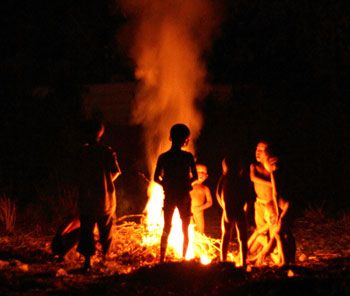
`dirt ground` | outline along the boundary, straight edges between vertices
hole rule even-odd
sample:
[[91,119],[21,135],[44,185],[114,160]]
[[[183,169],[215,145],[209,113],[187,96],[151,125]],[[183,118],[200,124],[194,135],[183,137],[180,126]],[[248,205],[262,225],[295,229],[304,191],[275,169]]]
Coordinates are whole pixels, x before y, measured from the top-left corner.
[[220,263],[216,257],[210,265],[203,265],[196,260],[183,262],[174,259],[161,265],[157,263],[158,246],[150,247],[141,247],[138,242],[142,233],[137,223],[122,224],[116,231],[117,240],[113,247],[112,256],[102,265],[96,257],[91,271],[86,273],[81,270],[82,258],[73,250],[66,257],[64,262],[59,262],[51,253],[50,246],[53,235],[44,236],[33,233],[17,233],[11,236],[0,236],[0,295],[74,295],[78,294],[91,295],[224,295],[228,294],[241,295],[350,295],[350,234],[346,229],[350,221],[349,214],[334,218],[327,218],[319,213],[310,213],[295,221],[293,229],[297,242],[297,260],[296,265],[279,268],[267,265],[261,268],[252,267],[247,270],[236,268],[233,263]]

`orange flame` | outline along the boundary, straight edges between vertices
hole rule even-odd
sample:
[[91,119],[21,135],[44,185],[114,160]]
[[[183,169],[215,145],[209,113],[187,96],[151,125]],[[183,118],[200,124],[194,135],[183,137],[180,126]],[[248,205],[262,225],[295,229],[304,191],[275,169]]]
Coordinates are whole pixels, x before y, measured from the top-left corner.
[[[153,239],[150,239],[150,237],[146,237],[144,241],[145,244],[155,243],[159,243],[164,221],[162,209],[164,196],[162,187],[156,183],[152,182],[149,187],[149,194],[150,198],[146,207],[147,216],[146,221],[148,230],[153,234]],[[176,209],[173,216],[172,222],[172,226],[171,231],[169,235],[168,242],[169,247],[172,247],[174,251],[177,258],[180,258],[182,253],[183,238],[182,229],[182,223],[179,214],[178,210]]]
[[[140,81],[133,108],[132,122],[144,126],[144,135],[149,169],[152,174],[158,155],[166,150],[169,146],[169,130],[173,124],[181,122],[189,126],[192,139],[196,139],[200,132],[203,120],[202,115],[198,107],[198,101],[203,98],[207,91],[205,62],[203,58],[205,52],[210,46],[213,35],[219,23],[219,16],[212,0],[155,0],[151,1],[137,0],[121,0],[125,15],[130,19],[125,28],[122,43],[130,42],[130,54],[135,62],[135,77]],[[194,152],[194,147],[190,145],[190,150]]]
[[[180,122],[188,125],[191,131],[191,139],[197,139],[203,123],[202,115],[198,108],[198,100],[204,97],[207,91],[206,78],[206,68],[203,58],[205,50],[209,48],[213,34],[219,23],[219,17],[214,5],[214,1],[208,0],[155,0],[151,1],[137,0],[122,0],[121,4],[125,14],[131,19],[124,32],[125,41],[131,42],[130,53],[135,62],[135,77],[140,81],[134,104],[132,122],[144,126],[144,135],[149,171],[152,176],[157,157],[170,147],[169,136],[169,131],[172,125]],[[162,190],[152,183],[149,189],[149,201],[146,208],[148,228],[153,231],[162,227],[162,209],[163,199]],[[178,243],[182,234],[180,220],[175,214],[173,220],[172,232],[177,239],[172,238],[172,233],[169,237],[169,246],[174,240]],[[193,141],[189,149],[194,152]]]
[[[159,244],[163,226],[163,215],[162,211],[164,195],[161,186],[153,182],[149,185],[149,193],[150,197],[146,208],[147,216],[146,220],[147,228],[149,232],[148,236],[143,237],[143,245],[152,245]],[[168,240],[168,247],[172,248],[175,258],[182,258],[183,235],[182,230],[182,222],[178,211],[176,208],[172,220],[172,225]],[[212,261],[207,254],[201,249],[195,248],[196,235],[193,224],[189,224],[189,244],[185,259],[188,260],[198,257],[202,264],[208,264]]]

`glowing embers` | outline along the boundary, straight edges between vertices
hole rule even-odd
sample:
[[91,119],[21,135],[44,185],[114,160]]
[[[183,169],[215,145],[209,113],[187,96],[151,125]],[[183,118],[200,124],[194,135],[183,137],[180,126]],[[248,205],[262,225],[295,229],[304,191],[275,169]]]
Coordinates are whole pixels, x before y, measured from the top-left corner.
[[[142,239],[142,245],[146,246],[159,245],[163,227],[164,221],[162,208],[164,196],[162,187],[152,181],[148,189],[149,199],[146,209],[146,217],[145,221],[148,232]],[[213,250],[213,244],[210,238],[194,230],[195,224],[189,224],[189,244],[185,259],[190,260],[195,258],[199,258],[202,264],[208,264],[217,256],[216,251],[218,250]],[[183,239],[182,224],[178,210],[176,208],[172,219],[172,225],[168,240],[168,246],[167,257],[173,257],[176,259],[181,259],[182,257]]]

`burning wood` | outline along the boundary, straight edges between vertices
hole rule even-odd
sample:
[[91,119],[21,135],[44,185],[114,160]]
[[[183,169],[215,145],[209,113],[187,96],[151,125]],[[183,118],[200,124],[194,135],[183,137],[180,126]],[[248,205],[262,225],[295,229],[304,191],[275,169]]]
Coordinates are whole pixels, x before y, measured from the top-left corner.
[[[112,231],[113,238],[109,254],[109,258],[101,266],[101,248],[97,242],[97,254],[91,258],[91,262],[94,267],[105,269],[112,273],[129,273],[142,267],[155,265],[159,263],[160,238],[162,233],[162,227],[160,226],[150,228],[144,215],[127,215],[118,219],[117,224],[113,226]],[[218,261],[220,250],[220,240],[208,237],[205,235],[194,230],[193,224],[190,228],[191,239],[190,254],[187,259],[197,261],[203,264],[207,264],[213,261]],[[167,254],[168,261],[182,261],[182,254],[176,248],[176,246],[170,244]],[[64,256],[68,262],[74,262],[79,259],[79,255],[76,251],[75,247]],[[98,238],[98,232],[96,228],[95,234]]]
[[[111,246],[111,259],[125,272],[129,272],[143,266],[147,266],[154,265],[159,263],[159,246],[162,228],[160,227],[150,230],[145,222],[144,217],[140,216],[141,220],[141,223],[126,221],[131,218],[135,218],[135,215],[130,216],[124,216],[117,221],[123,221],[123,223],[113,227],[113,242]],[[220,240],[211,238],[196,231],[192,228],[192,241],[191,248],[194,255],[191,259],[201,261],[204,265],[219,258],[220,248]],[[175,248],[170,245],[167,254],[167,259],[174,261],[179,261],[181,257]]]

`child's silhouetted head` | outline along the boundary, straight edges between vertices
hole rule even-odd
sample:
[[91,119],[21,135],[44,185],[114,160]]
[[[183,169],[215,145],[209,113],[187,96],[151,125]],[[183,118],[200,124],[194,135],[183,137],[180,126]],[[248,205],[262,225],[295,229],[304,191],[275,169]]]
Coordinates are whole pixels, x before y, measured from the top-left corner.
[[85,122],[85,132],[87,137],[89,141],[100,141],[104,133],[104,125],[102,121],[97,119],[90,119]]
[[236,157],[234,157],[231,155],[232,156],[227,156],[223,159],[222,164],[222,172],[224,175],[229,173],[232,175],[242,176],[242,175],[244,172],[244,166],[243,162],[240,158]]
[[174,145],[177,145],[182,146],[187,144],[189,139],[190,131],[188,127],[184,124],[177,124],[173,125],[170,131],[170,138]]

